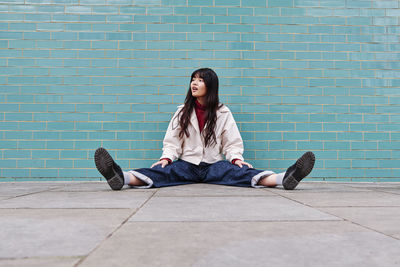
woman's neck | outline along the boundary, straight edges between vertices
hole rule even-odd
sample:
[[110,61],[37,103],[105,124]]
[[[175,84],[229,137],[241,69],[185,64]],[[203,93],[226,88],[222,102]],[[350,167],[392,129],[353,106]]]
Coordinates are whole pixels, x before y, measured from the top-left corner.
[[196,97],[196,101],[202,106],[205,106],[205,99],[203,97],[199,97],[197,99]]

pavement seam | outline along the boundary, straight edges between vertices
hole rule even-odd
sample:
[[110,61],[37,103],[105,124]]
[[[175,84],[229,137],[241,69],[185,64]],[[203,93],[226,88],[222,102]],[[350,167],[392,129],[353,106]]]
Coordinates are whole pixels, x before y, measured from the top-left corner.
[[275,198],[280,196],[278,195],[259,195],[255,196],[247,195],[182,195],[166,196],[160,195],[162,196],[155,196],[155,198],[239,198],[237,197],[246,198],[269,198],[267,197]]
[[[224,220],[213,221],[211,220],[207,221],[193,220],[169,220],[157,221],[151,220],[131,221],[128,223],[232,223],[253,223],[278,222],[336,222],[343,221],[339,219],[335,220],[311,219],[306,219],[302,220],[298,219],[287,219],[285,220]],[[334,216],[337,217],[339,216]]]
[[[326,211],[323,211],[333,216],[340,218],[345,222],[347,222],[358,226],[367,230],[381,234],[385,236],[396,240],[400,240],[400,238],[399,238],[392,236],[380,231],[369,227],[356,222],[342,217],[338,215],[336,215]],[[343,208],[350,208],[348,207],[340,207]],[[328,208],[330,207],[325,207]]]
[[136,209],[125,219],[122,222],[119,226],[118,226],[110,233],[94,248],[90,251],[77,262],[74,266],[75,267],[79,266],[80,265],[93,253],[99,248],[121,228],[128,222],[130,218],[134,216],[138,211],[152,199],[157,192],[159,190],[156,190],[151,194],[149,198],[145,201]]
[[75,259],[77,260],[81,258],[83,256],[77,255],[75,256],[31,256],[23,257],[17,258],[19,257],[13,258],[0,258],[0,264],[2,260],[3,261],[11,261],[28,260],[43,260],[41,259],[48,260],[67,259]]
[[394,195],[398,195],[396,196],[400,195],[400,193],[393,192],[389,191],[385,191],[384,189],[375,189],[377,190],[373,190],[375,191],[383,193],[393,194]]
[[[321,210],[321,208],[327,208],[336,207],[334,206],[312,206],[305,203],[303,203],[297,200],[292,199],[284,195],[278,194],[281,196],[288,199],[303,205],[317,210],[323,213],[342,219],[342,221],[350,223],[371,231],[375,232],[396,240],[400,240],[400,239],[395,237],[379,231],[360,224],[347,219],[337,215],[331,213],[326,211]],[[343,208],[360,207],[361,206],[358,206],[339,206],[337,207]],[[386,206],[372,206],[375,207],[388,207]],[[371,206],[362,206],[361,207],[369,207]],[[391,207],[398,207],[396,206],[388,206]]]
[[0,207],[0,210],[28,210],[26,209],[33,210],[89,210],[87,209],[94,210],[106,210],[110,209],[117,210],[126,210],[131,208],[127,208],[101,207],[78,207],[64,208],[60,208],[54,207],[46,208],[38,207],[40,208],[32,207],[18,207],[14,208],[10,207]]
[[400,206],[371,206],[373,205],[368,206],[364,205],[365,206],[345,206],[341,205],[343,206],[316,206],[314,207],[321,208],[396,208],[400,207]]
[[330,214],[326,212],[322,211],[316,207],[310,205],[294,199],[292,199],[289,197],[278,193],[278,195],[289,200],[297,203],[301,205],[303,205],[312,209],[318,210],[318,211],[335,217],[340,218],[343,220],[344,219],[340,217],[335,215]]
[[41,193],[46,192],[52,192],[50,191],[58,188],[47,188],[49,189],[42,190],[40,191],[27,193],[15,196],[7,197],[5,199],[1,199],[0,201],[14,199],[14,198],[18,198],[27,196]]

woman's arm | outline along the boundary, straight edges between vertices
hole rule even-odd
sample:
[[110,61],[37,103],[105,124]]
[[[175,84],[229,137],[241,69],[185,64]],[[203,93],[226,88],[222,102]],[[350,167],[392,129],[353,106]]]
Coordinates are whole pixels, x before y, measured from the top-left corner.
[[250,168],[254,167],[249,163],[245,162],[242,156],[244,148],[243,147],[243,142],[239,131],[236,123],[232,115],[229,111],[229,116],[227,120],[226,126],[223,132],[223,150],[226,158],[231,161],[231,163],[240,167],[241,169],[244,165]]
[[166,167],[165,166],[170,164],[170,162],[166,159],[161,159],[161,160],[151,165],[153,166],[149,167],[152,168],[158,165],[161,165],[162,168]]
[[179,125],[179,116],[178,116],[181,109],[180,107],[175,113],[173,117],[170,122],[163,141],[163,152],[161,158],[160,156],[160,161],[163,159],[169,159],[173,161],[178,158],[179,158],[182,152],[182,140],[179,136],[180,129],[181,129]]
[[224,128],[222,132],[222,151],[226,159],[231,162],[236,159],[235,165],[238,159],[243,162],[244,159],[242,155],[244,150],[243,143],[240,133],[235,121],[230,110],[228,116],[225,122]]
[[251,164],[241,160],[237,159],[238,160],[234,160],[232,163],[235,165],[239,166],[240,168],[244,167],[242,166],[245,165],[249,167],[249,168],[253,168],[253,166]]

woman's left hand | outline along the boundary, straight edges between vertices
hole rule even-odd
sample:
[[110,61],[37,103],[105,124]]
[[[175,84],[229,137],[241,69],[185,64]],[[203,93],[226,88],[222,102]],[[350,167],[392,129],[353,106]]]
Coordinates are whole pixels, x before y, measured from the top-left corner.
[[242,166],[245,165],[249,167],[249,168],[253,168],[253,166],[249,163],[245,162],[241,160],[236,160],[235,163],[235,165],[239,166],[240,168],[244,167]]

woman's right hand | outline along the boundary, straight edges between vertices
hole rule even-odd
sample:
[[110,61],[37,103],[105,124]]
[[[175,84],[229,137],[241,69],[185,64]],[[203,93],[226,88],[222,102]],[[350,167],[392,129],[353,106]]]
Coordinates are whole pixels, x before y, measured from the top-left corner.
[[170,163],[166,160],[164,159],[161,160],[153,164],[151,167],[152,168],[158,165],[161,165],[162,169],[163,168]]

